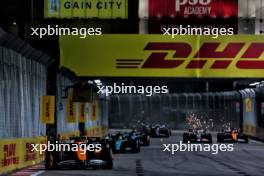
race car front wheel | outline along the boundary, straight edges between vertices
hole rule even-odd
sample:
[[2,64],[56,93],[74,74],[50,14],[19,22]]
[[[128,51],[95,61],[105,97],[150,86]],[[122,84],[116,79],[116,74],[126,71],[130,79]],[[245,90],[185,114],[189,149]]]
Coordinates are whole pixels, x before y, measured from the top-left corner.
[[165,135],[168,139],[170,136],[170,132],[168,130]]
[[224,142],[223,136],[221,134],[217,134],[217,141],[218,143],[223,142]]
[[132,149],[132,153],[139,153],[140,151],[140,144],[138,140],[136,140],[134,144]]
[[149,146],[150,144],[150,137],[148,135],[145,143],[145,146]]

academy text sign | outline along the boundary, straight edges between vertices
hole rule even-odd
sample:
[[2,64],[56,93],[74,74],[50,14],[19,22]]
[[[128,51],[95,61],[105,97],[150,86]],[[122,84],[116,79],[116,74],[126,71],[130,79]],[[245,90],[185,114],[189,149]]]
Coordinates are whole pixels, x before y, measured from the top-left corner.
[[219,18],[224,18],[224,19],[232,17],[237,17],[238,15],[238,0],[149,0],[147,1],[139,1],[140,5],[140,9],[139,14],[145,13],[148,8],[148,16],[151,17],[156,17],[160,18],[165,17],[175,18],[179,17],[184,18],[191,17],[189,18],[197,17],[201,18],[202,17]]
[[110,19],[120,18],[124,19],[128,18],[128,0],[45,0],[44,9],[46,19],[47,18],[89,18]]
[[103,36],[90,37],[86,39],[81,39],[77,36],[65,36],[60,38],[61,62],[61,66],[69,68],[79,76],[102,76],[125,77],[179,77],[202,78],[256,78],[263,77],[264,73],[264,36],[244,35],[224,36],[214,39],[210,36],[178,36],[173,39],[169,36],[157,35],[101,35]]

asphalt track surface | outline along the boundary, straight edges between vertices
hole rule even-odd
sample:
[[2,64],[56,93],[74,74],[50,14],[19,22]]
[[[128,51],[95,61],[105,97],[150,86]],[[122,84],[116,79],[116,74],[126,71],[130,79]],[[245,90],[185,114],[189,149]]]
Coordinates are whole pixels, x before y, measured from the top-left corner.
[[[140,154],[114,154],[114,166],[113,170],[70,170],[65,168],[60,170],[52,171],[44,171],[40,176],[67,176],[78,175],[82,176],[86,175],[91,176],[179,176],[191,175],[200,176],[213,175],[247,176],[264,176],[264,143],[256,141],[250,140],[248,144],[234,144],[234,152],[222,152],[216,155],[214,155],[209,152],[178,152],[174,155],[168,152],[163,152],[164,148],[162,144],[175,144],[182,140],[182,132],[173,132],[173,136],[169,138],[152,138],[150,147],[142,147]],[[215,135],[213,133],[214,141],[216,141]]]

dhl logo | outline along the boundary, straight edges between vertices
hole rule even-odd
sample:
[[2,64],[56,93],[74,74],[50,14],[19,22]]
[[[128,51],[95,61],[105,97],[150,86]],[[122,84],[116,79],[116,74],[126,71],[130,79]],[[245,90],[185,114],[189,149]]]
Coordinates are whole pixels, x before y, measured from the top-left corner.
[[28,141],[25,145],[26,150],[25,153],[24,158],[24,162],[36,160],[37,156],[37,153],[34,152],[32,145],[34,143],[30,143]]
[[17,148],[16,144],[12,143],[13,144],[8,144],[3,146],[3,152],[4,156],[2,160],[1,159],[0,168],[2,167],[5,167],[13,165],[19,164],[19,158],[16,154]]
[[[151,53],[146,60],[142,59],[116,59],[116,68],[121,69],[134,69],[138,68],[145,69],[160,69],[164,68],[169,69],[177,68],[181,66],[187,62],[186,69],[203,69],[209,61],[213,61],[213,65],[210,65],[209,69],[227,69],[234,61],[236,69],[264,69],[264,60],[261,59],[261,57],[264,52],[264,43],[258,42],[253,42],[248,45],[247,43],[243,42],[233,42],[227,43],[225,47],[219,51],[219,47],[221,46],[221,42],[207,42],[202,44],[200,48],[196,52],[189,43],[181,42],[149,42],[144,49],[144,51],[151,51]],[[174,53],[172,58],[168,58],[169,51],[173,51]]]
[[77,37],[62,37],[60,40],[61,46],[61,66],[71,69],[78,75],[82,76],[107,77],[162,77],[185,78],[263,78],[264,72],[264,35],[243,35],[221,36],[215,39],[210,36],[204,36],[188,35],[184,36],[178,35],[173,38],[169,36],[145,34],[139,35],[130,34],[126,35],[120,34],[110,34],[99,37],[92,37],[87,40],[82,40]]

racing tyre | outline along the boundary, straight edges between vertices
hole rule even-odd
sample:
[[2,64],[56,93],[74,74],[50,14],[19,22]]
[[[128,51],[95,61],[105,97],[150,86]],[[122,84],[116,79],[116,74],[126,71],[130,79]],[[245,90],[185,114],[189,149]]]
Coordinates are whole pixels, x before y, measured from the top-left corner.
[[248,136],[243,135],[241,138],[244,139],[244,143],[248,143]]
[[208,141],[208,143],[212,143],[213,142],[212,137],[212,135],[210,134],[207,135]]
[[189,139],[189,135],[186,133],[184,133],[183,136],[183,143],[188,143]]
[[146,136],[143,141],[143,145],[145,146],[149,146],[150,144],[150,136]]
[[115,147],[112,148],[112,153],[114,153],[114,154],[118,152],[116,151]]
[[245,141],[245,143],[248,143],[248,138],[246,138]]
[[136,140],[132,149],[132,153],[139,153],[140,151],[140,144],[138,140]]
[[167,131],[165,136],[168,138],[170,137],[170,133],[171,132]]
[[221,134],[217,134],[217,142],[219,143],[224,141],[223,136]]
[[145,146],[149,146],[150,144],[150,137],[148,137],[146,142],[145,145]]

